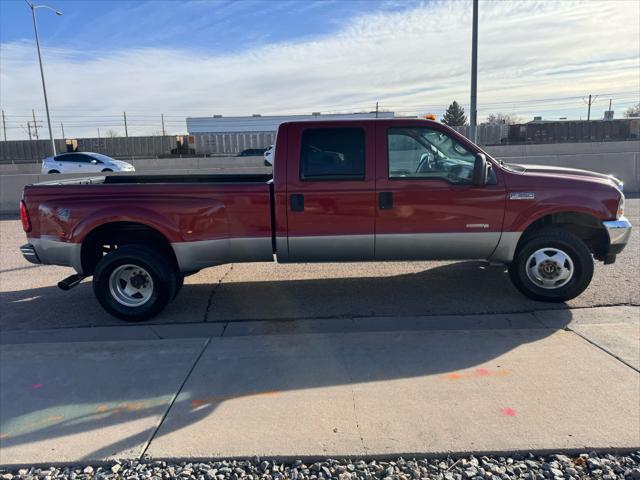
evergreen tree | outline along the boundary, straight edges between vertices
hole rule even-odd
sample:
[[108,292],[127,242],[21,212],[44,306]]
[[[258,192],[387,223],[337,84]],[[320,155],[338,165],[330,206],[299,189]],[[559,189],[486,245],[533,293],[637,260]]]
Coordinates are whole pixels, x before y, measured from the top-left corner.
[[449,126],[462,126],[466,124],[467,120],[464,110],[457,102],[458,101],[453,101],[449,106],[446,111],[442,119],[443,123]]

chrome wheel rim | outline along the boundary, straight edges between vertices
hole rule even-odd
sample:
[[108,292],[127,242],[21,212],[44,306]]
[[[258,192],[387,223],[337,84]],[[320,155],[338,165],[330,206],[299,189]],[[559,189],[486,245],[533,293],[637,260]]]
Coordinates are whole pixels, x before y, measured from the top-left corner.
[[570,256],[563,251],[555,248],[545,248],[535,251],[528,259],[526,265],[526,273],[529,280],[537,286],[544,289],[557,289],[567,284],[572,278],[574,274],[574,265]]
[[131,264],[126,264],[118,267],[111,273],[109,280],[109,287],[112,297],[120,304],[127,307],[138,307],[143,305],[149,301],[152,295],[154,287],[153,280],[150,274],[143,268],[139,266]]

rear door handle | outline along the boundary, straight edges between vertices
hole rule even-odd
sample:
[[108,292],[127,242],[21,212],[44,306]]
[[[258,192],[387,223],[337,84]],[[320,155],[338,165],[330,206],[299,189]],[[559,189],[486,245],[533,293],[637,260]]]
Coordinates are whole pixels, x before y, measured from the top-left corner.
[[290,197],[290,207],[291,211],[304,211],[304,195],[302,194],[291,194]]
[[393,206],[393,193],[391,192],[379,192],[379,208],[382,210],[391,209]]

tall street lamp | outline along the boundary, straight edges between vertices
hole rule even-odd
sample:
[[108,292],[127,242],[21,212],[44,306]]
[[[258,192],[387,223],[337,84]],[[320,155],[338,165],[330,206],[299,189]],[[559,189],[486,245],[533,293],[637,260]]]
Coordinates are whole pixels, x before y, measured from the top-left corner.
[[52,151],[54,157],[56,154],[55,142],[53,136],[51,123],[46,88],[40,49],[38,33],[35,12],[35,10],[39,8],[45,8],[50,10],[59,16],[63,14],[59,11],[54,9],[46,5],[36,5],[26,0],[25,0],[32,12],[32,16],[35,35],[40,70],[45,104],[46,113],[47,117],[49,134],[50,138]]
[[478,0],[473,0],[472,29],[472,57],[471,76],[470,121],[470,140],[475,143],[477,140],[477,60],[478,38]]

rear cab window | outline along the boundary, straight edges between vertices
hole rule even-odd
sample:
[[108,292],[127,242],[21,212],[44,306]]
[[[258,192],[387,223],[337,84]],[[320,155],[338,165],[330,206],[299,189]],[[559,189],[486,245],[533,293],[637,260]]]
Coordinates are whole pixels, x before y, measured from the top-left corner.
[[300,181],[316,181],[365,180],[365,134],[364,129],[357,127],[342,127],[340,128],[308,128],[303,131],[301,140],[300,163]]

